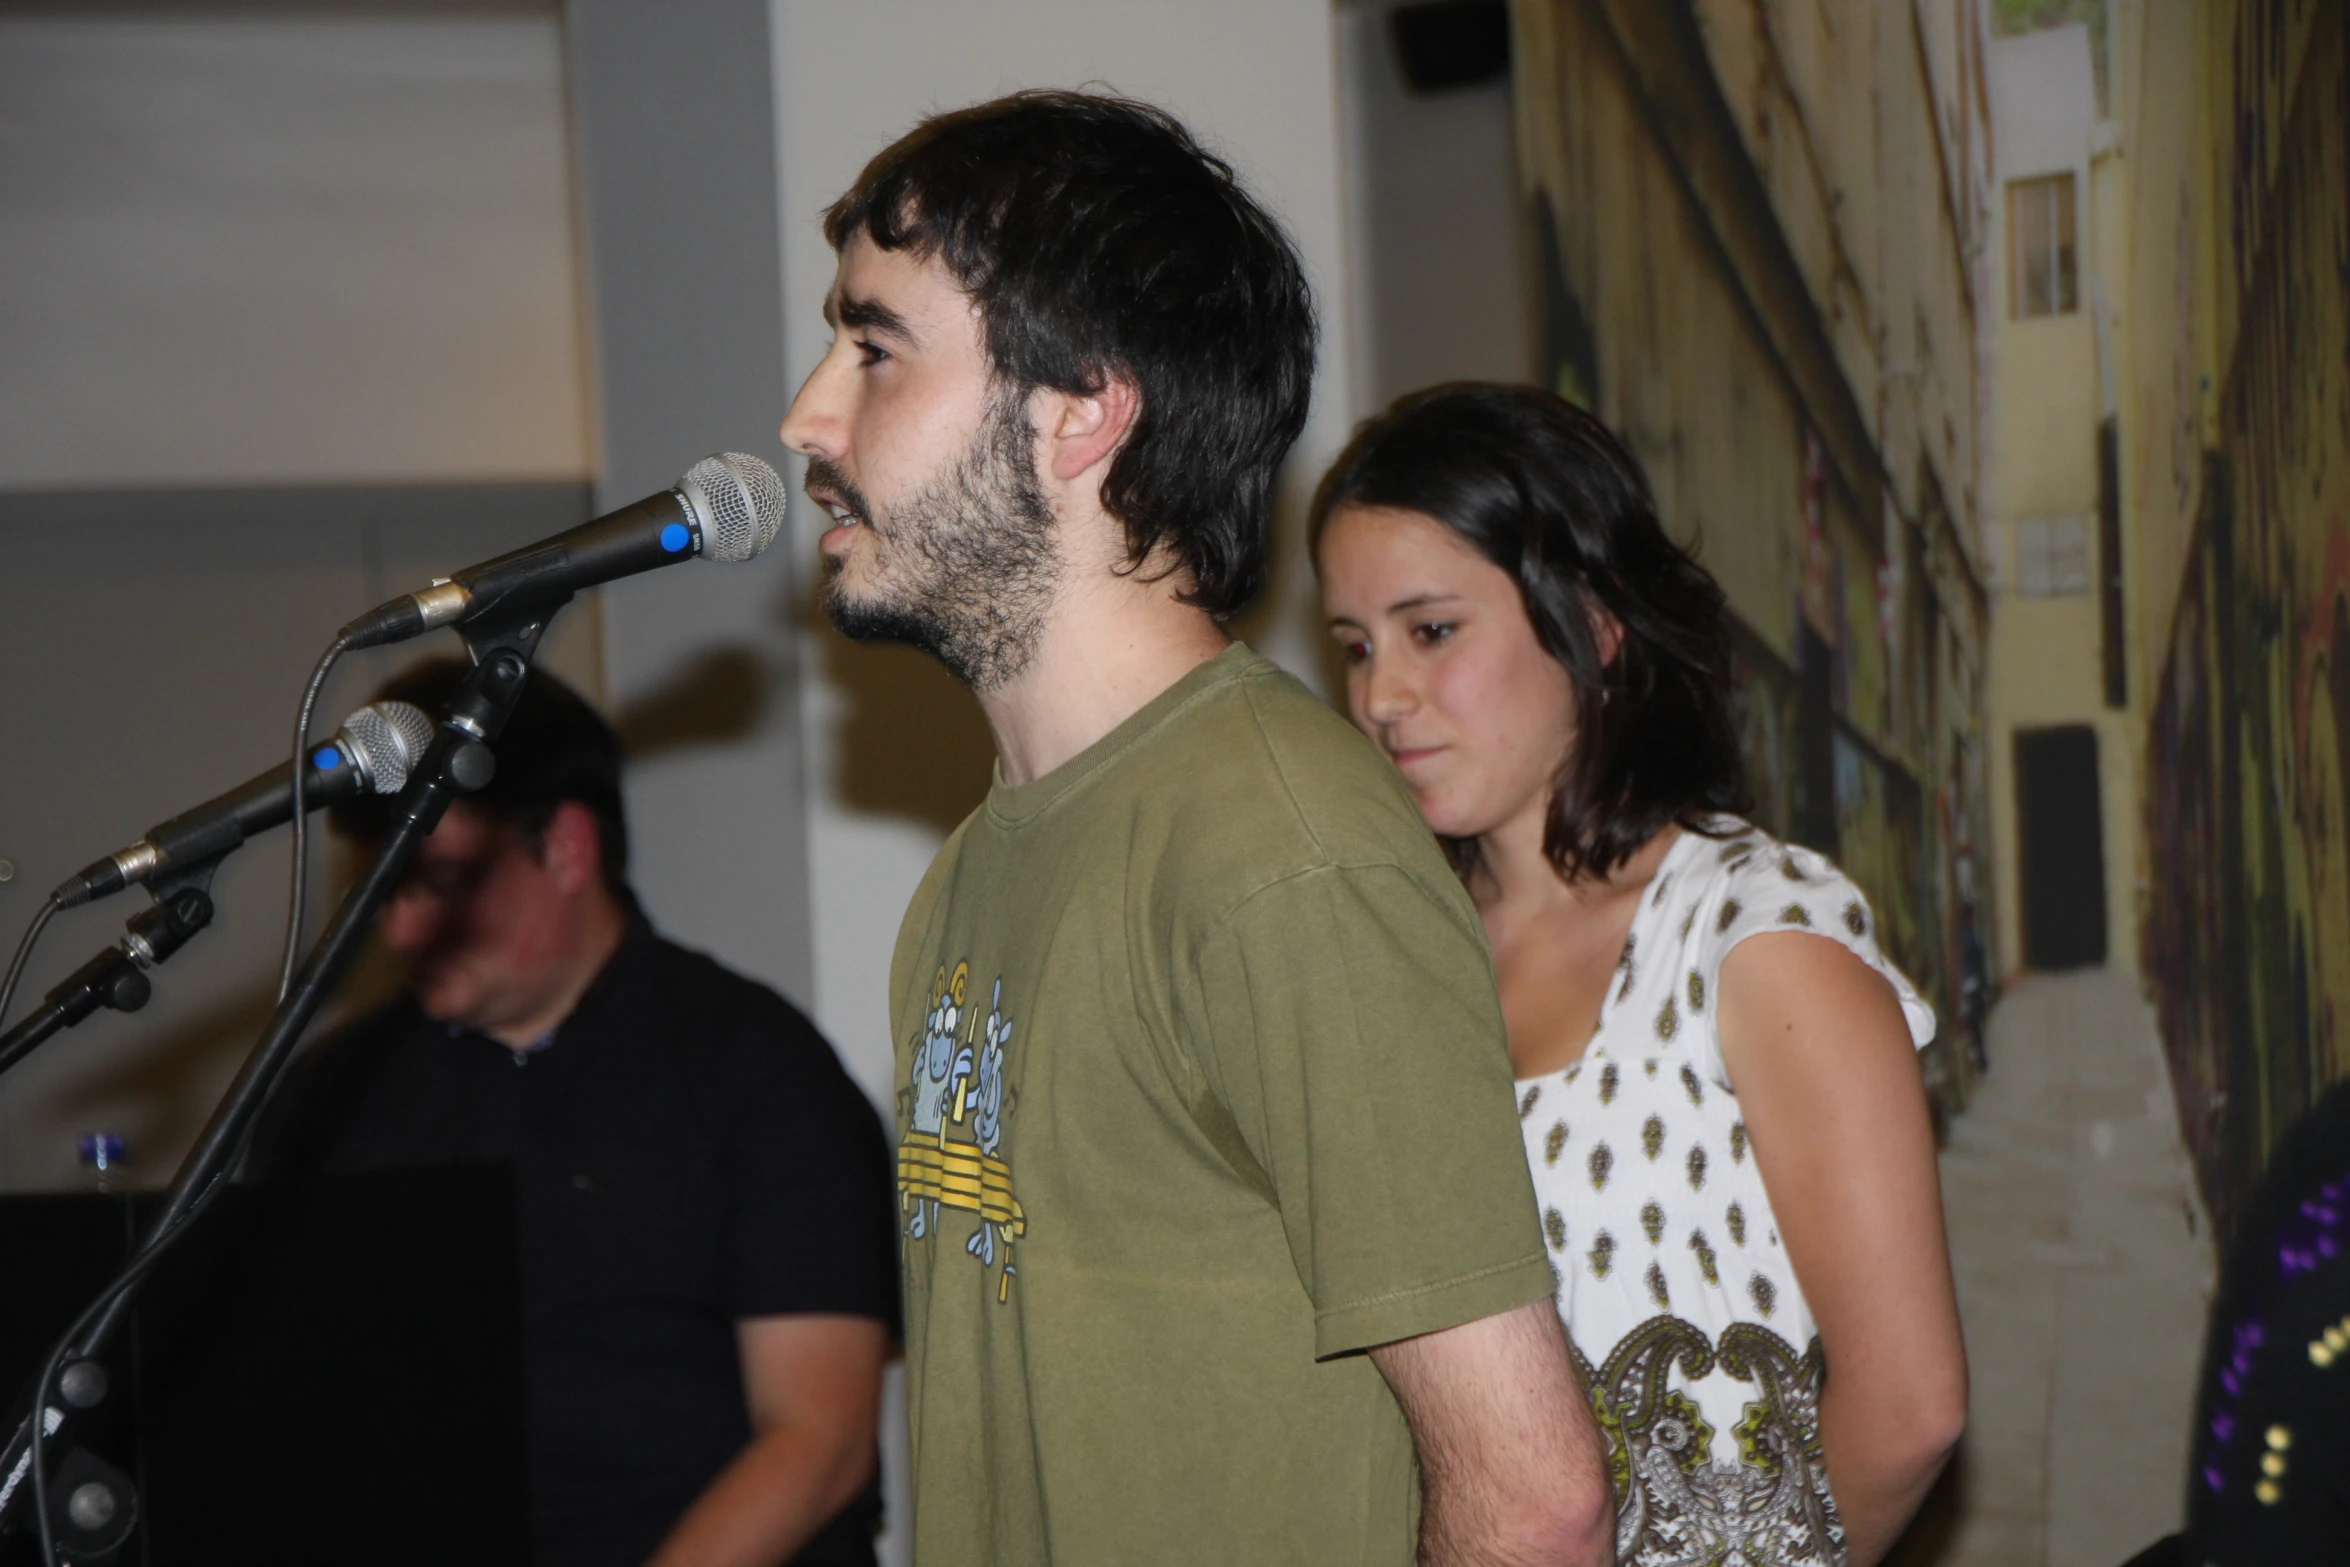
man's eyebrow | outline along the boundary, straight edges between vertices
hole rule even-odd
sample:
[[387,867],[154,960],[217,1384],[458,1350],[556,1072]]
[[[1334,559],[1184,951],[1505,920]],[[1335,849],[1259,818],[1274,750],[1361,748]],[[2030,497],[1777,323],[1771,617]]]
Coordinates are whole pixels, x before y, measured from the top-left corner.
[[884,333],[909,343],[918,341],[902,317],[878,301],[863,296],[841,295],[836,306],[828,301],[828,314],[837,316],[835,324],[852,329]]

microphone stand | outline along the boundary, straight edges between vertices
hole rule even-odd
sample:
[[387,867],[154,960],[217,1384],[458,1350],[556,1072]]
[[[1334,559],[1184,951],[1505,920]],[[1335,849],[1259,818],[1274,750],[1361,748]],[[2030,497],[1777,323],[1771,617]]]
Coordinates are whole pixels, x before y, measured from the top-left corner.
[[141,1010],[153,992],[144,970],[160,965],[212,920],[214,909],[208,887],[221,857],[217,856],[178,869],[149,889],[155,900],[150,908],[126,921],[124,938],[104,949],[48,992],[41,1006],[0,1037],[0,1074],[55,1034],[80,1024],[102,1007],[126,1013]]
[[[489,745],[509,717],[546,624],[571,595],[565,592],[506,607],[461,631],[476,662],[443,716],[439,733],[394,807],[392,826],[360,881],[343,900],[173,1180],[157,1215],[123,1266],[46,1359],[13,1413],[12,1434],[0,1453],[0,1532],[21,1523],[37,1441],[46,1453],[70,1426],[104,1403],[109,1380],[103,1360],[132,1309],[146,1274],[235,1163],[246,1135],[310,1022],[356,958],[379,913],[405,875],[418,843],[432,831],[453,799],[486,786],[496,767]],[[135,1500],[128,1479],[84,1449],[72,1449],[51,1471],[50,1495],[33,1502],[47,1510],[60,1547],[81,1558],[116,1550],[135,1522]]]

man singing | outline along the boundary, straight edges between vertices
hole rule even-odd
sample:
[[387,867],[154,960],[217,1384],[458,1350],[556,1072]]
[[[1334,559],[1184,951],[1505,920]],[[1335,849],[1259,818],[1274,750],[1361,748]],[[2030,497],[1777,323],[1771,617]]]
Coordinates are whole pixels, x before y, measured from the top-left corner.
[[[532,1532],[536,1567],[871,1567],[879,1501],[872,1482],[881,1373],[895,1320],[885,1146],[876,1116],[814,1027],[779,995],[655,935],[629,893],[618,740],[592,708],[548,674],[534,670],[499,741],[492,784],[450,807],[382,916],[380,935],[409,982],[405,995],[321,1043],[272,1106],[256,1146],[263,1173],[345,1172],[497,1160],[513,1167],[524,1305]],[[443,660],[395,681],[382,693],[440,712],[465,669]],[[383,826],[357,801],[338,816],[362,840]]]
[[916,1556],[922,1567],[1024,1563],[1411,1563],[1582,1563],[1608,1560],[1609,1512],[1597,1438],[1559,1329],[1516,1124],[1502,1022],[1477,917],[1391,770],[1336,714],[1221,629],[1262,581],[1274,474],[1305,420],[1314,353],[1313,309],[1298,260],[1276,223],[1164,112],[1107,96],[1032,92],[930,119],[873,161],[825,219],[839,268],[825,307],[836,336],[782,426],[826,511],[827,611],[846,634],[924,647],[975,691],[998,745],[998,781],[933,863],[903,922],[892,978]]

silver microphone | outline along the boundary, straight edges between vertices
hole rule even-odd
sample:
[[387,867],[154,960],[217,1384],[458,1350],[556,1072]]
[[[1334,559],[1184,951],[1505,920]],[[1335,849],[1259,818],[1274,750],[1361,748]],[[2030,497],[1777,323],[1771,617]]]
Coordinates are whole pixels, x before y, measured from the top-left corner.
[[340,642],[349,650],[402,641],[441,626],[466,623],[498,611],[529,614],[555,609],[580,589],[699,556],[729,562],[748,560],[773,543],[787,514],[787,492],[773,468],[755,456],[721,452],[697,462],[673,488],[529,546],[460,570],[420,591],[388,601],[342,627]]
[[[155,826],[139,840],[68,877],[52,895],[60,908],[75,907],[148,880],[164,870],[230,852],[255,833],[289,820],[293,809],[291,764],[282,764],[196,808]],[[387,699],[356,710],[334,736],[311,751],[304,788],[305,809],[314,809],[366,793],[397,794],[433,742],[437,726],[428,714],[412,704]]]

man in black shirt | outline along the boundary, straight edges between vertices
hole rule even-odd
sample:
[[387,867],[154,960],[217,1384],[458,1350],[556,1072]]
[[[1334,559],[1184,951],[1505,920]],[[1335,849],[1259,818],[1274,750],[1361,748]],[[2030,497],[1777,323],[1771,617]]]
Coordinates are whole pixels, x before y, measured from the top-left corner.
[[[875,1113],[812,1025],[777,994],[656,936],[628,892],[617,739],[584,700],[535,671],[499,744],[495,782],[449,810],[381,919],[380,936],[407,973],[408,992],[319,1045],[271,1108],[258,1145],[263,1173],[358,1171],[475,1161],[505,1161],[514,1171],[523,1295],[536,1567],[713,1567],[872,1563],[876,1410],[898,1304],[886,1148]],[[437,711],[464,671],[454,662],[424,666],[382,692]],[[354,815],[341,824],[364,840],[376,824]]]

